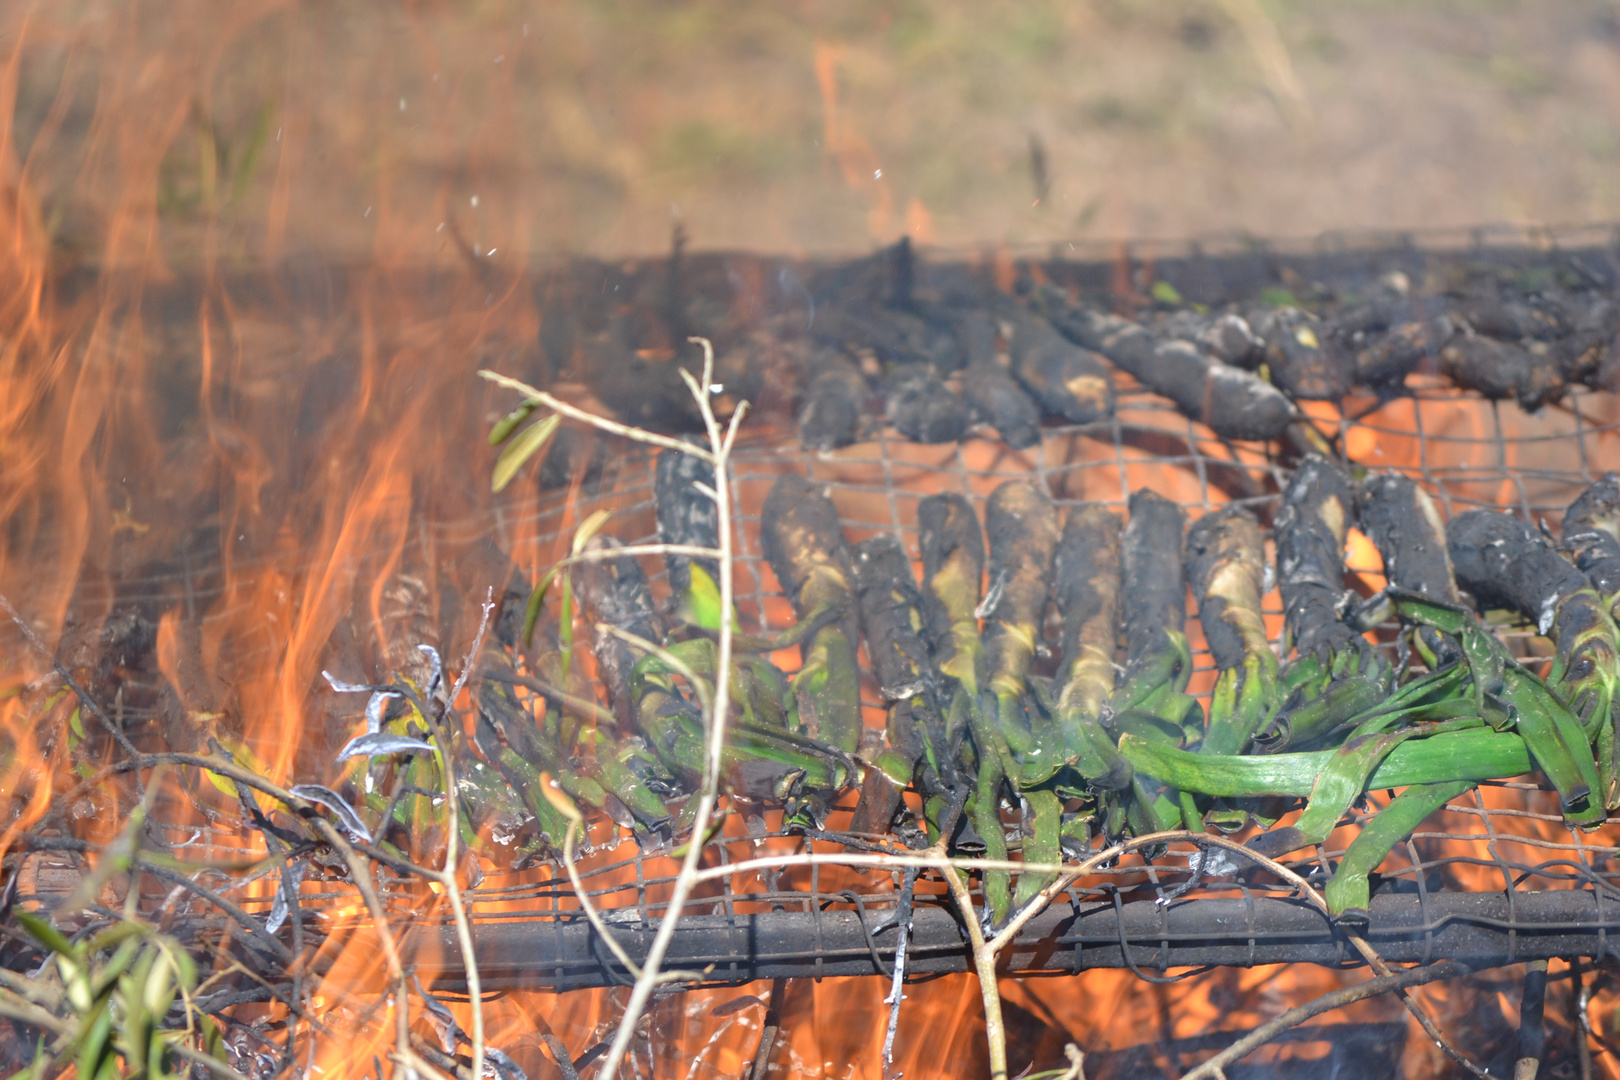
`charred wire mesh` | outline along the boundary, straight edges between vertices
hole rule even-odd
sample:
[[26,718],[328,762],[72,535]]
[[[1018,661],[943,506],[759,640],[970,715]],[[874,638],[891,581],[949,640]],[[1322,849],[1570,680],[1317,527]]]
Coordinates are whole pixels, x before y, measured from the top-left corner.
[[[820,455],[771,430],[750,435],[736,455],[732,488],[739,514],[737,592],[745,630],[781,629],[793,618],[760,553],[759,508],[774,477],[795,470],[826,488],[851,543],[882,532],[896,535],[917,559],[917,501],[933,493],[962,492],[979,505],[1006,478],[1032,478],[1062,507],[1093,501],[1123,512],[1129,493],[1147,485],[1183,505],[1190,519],[1238,502],[1269,524],[1289,472],[1273,445],[1223,440],[1117,372],[1118,408],[1105,422],[1044,428],[1040,442],[1020,452],[981,430],[959,443],[921,445],[882,431],[875,440]],[[1620,926],[1620,818],[1589,835],[1567,828],[1555,794],[1546,784],[1487,782],[1429,818],[1379,869],[1369,938],[1387,960],[1419,960],[1474,951],[1513,958],[1605,954]],[[1060,972],[1096,965],[1133,967],[1146,978],[1197,965],[1351,961],[1331,927],[1286,884],[1218,850],[1179,846],[1132,856],[1075,882],[1063,900],[1030,926],[1009,959],[1015,971]],[[1399,470],[1419,480],[1449,516],[1473,507],[1508,508],[1531,522],[1556,521],[1574,496],[1620,460],[1620,399],[1580,388],[1537,412],[1460,393],[1440,376],[1419,374],[1398,397],[1354,396],[1309,412],[1316,429],[1355,467]],[[820,866],[738,873],[698,889],[668,963],[725,983],[773,975],[887,974],[894,959],[897,874]],[[517,984],[562,988],[610,984],[627,978],[589,929],[560,865],[490,873],[468,896],[481,936],[485,987]],[[505,551],[520,533],[555,542],[560,555],[575,525],[600,508],[613,510],[612,529],[626,543],[655,542],[652,457],[629,443],[614,446],[600,474],[581,485],[496,503],[491,514],[475,520],[419,524],[408,543],[427,555],[438,545],[488,537]],[[667,850],[641,850],[628,831],[602,819],[591,823],[582,872],[592,897],[633,955],[649,940],[670,890],[676,861]],[[819,833],[786,835],[777,812],[731,800],[723,833],[711,843],[706,865],[719,866],[772,854],[844,850],[850,798]],[[926,873],[919,883],[911,970],[921,975],[966,967],[944,884]],[[168,842],[196,858],[226,858],[248,837],[223,819],[210,825],[161,826]],[[364,918],[352,889],[332,880],[299,894],[327,931]],[[384,878],[383,895],[401,921],[430,938],[445,928],[424,919],[423,882]],[[1299,873],[1322,883],[1355,832],[1343,827],[1326,842],[1285,860]],[[184,555],[178,574],[191,619],[213,600],[201,556]],[[1351,545],[1347,568],[1360,591],[1370,593],[1383,583],[1376,553],[1366,542]],[[1522,623],[1495,626],[1517,656],[1550,656],[1550,645]],[[1214,669],[1195,618],[1187,629],[1198,662],[1193,689],[1208,695]],[[123,595],[172,595],[173,581],[125,581]],[[1370,793],[1345,824],[1369,818],[1394,793]],[[867,727],[882,725],[876,687],[866,685]],[[1273,590],[1264,611],[1275,641],[1283,611]],[[454,949],[442,949],[445,985],[454,982]],[[664,592],[662,564],[649,558],[647,572]],[[268,900],[243,903],[263,915]],[[1182,253],[1195,270],[1203,255]]]

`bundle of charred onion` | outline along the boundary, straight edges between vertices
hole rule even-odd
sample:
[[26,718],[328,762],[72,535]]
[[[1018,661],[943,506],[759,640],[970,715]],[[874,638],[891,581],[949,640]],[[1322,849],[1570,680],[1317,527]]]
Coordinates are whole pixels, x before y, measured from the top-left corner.
[[[1389,394],[1420,368],[1443,373],[1460,389],[1537,410],[1581,385],[1611,389],[1620,375],[1620,356],[1613,347],[1620,321],[1612,283],[1593,277],[1573,253],[1536,268],[1473,261],[1467,256],[1431,266],[1421,287],[1407,277],[1409,249],[1391,253],[1390,272],[1373,278],[1361,261],[1336,284],[1326,264],[1312,263],[1310,293],[1296,297],[1279,277],[1262,291],[1251,275],[1280,269],[1231,263],[1232,280],[1220,283],[1224,263],[1200,255],[1190,276],[1161,261],[1157,268],[1206,295],[1190,303],[1167,278],[1133,300],[1131,318],[1116,313],[1121,294],[1081,297],[1082,267],[1057,261],[1015,273],[1014,288],[960,262],[920,260],[904,240],[863,260],[810,273],[785,264],[764,275],[781,287],[763,303],[742,304],[677,282],[694,264],[679,251],[630,275],[622,266],[585,267],[548,285],[541,343],[557,371],[580,364],[598,398],[627,423],[663,430],[699,430],[699,419],[675,364],[648,358],[696,332],[719,343],[719,381],[737,396],[795,416],[803,445],[825,451],[871,438],[885,424],[902,438],[928,443],[962,440],[976,423],[1019,450],[1040,442],[1043,424],[1086,425],[1108,418],[1115,408],[1115,368],[1225,439],[1273,440],[1301,420],[1300,402],[1342,400],[1354,386]],[[709,282],[740,280],[729,270]]]
[[[1050,865],[1103,839],[1175,829],[1259,830],[1248,844],[1270,858],[1323,842],[1369,791],[1404,789],[1364,822],[1327,887],[1335,914],[1365,913],[1371,870],[1428,815],[1481,782],[1539,771],[1556,790],[1569,823],[1592,829],[1620,804],[1615,606],[1620,596],[1620,481],[1607,476],[1569,508],[1563,550],[1506,513],[1469,510],[1444,525],[1426,493],[1405,476],[1350,477],[1323,457],[1298,466],[1275,518],[1276,576],[1283,607],[1282,649],[1272,648],[1260,606],[1268,584],[1262,527],[1250,509],[1235,504],[1186,526],[1182,508],[1147,489],[1130,497],[1128,521],[1093,503],[1061,513],[1034,483],[1009,480],[988,497],[983,528],[967,496],[931,495],[917,509],[921,582],[901,541],[884,535],[849,548],[830,497],[796,473],[781,476],[762,507],[762,547],[799,622],[772,637],[738,636],[731,671],[717,672],[715,565],[680,554],[666,557],[673,597],[658,605],[641,562],[604,534],[582,539],[580,550],[597,554],[562,580],[559,616],[508,634],[473,686],[478,720],[460,787],[469,843],[483,821],[520,803],[534,819],[525,850],[538,855],[560,845],[571,803],[603,812],[648,844],[679,834],[705,764],[706,710],[715,678],[728,678],[731,702],[721,789],[740,804],[779,804],[786,827],[819,830],[840,791],[860,787],[852,832],[925,846],[946,837],[951,850]],[[659,534],[667,543],[714,549],[713,472],[696,459],[665,450],[656,473]],[[1556,650],[1545,678],[1514,657],[1462,599],[1465,590],[1479,608],[1531,619]],[[403,683],[369,710],[373,737],[408,738],[434,690]],[[1358,524],[1381,553],[1388,588],[1368,598],[1346,588],[1347,533]],[[983,879],[988,916],[999,923],[1050,878],[992,870]],[[1188,692],[1194,659],[1183,631],[1189,585],[1217,673],[1207,706]],[[576,612],[584,615],[607,707],[598,705],[567,648]],[[881,730],[862,725],[861,635],[887,720]],[[409,789],[434,791],[434,759],[418,753]],[[771,653],[797,645],[801,664],[791,677],[772,662]],[[1050,601],[1062,626],[1056,653],[1042,641]],[[1365,631],[1394,616],[1402,629],[1377,646]],[[379,741],[369,756],[428,749]],[[409,802],[393,813],[431,813]]]

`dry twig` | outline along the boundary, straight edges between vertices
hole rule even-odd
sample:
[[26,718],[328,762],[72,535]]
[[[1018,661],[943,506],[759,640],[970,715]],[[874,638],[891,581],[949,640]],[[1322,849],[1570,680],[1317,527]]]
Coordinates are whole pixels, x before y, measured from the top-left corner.
[[[715,678],[711,700],[705,702],[709,725],[705,767],[692,827],[694,842],[689,844],[665,911],[599,1074],[615,1076],[651,994],[664,979],[660,968],[685,902],[701,879],[698,865],[717,798],[729,700],[729,680],[722,674],[730,670],[734,627],[733,545],[728,465],[739,426],[747,411],[746,402],[736,407],[728,427],[723,430],[709,402],[714,362],[713,346],[707,339],[691,338],[705,352],[701,382],[683,368],[681,374],[698,405],[709,441],[709,449],[626,426],[574,407],[520,381],[486,371],[480,373],[491,381],[515,390],[565,416],[630,439],[671,449],[714,464],[716,485],[711,493],[716,502],[720,545],[718,551],[683,552],[718,557],[721,620],[718,633],[716,669],[722,676]],[[650,544],[643,549],[650,554],[673,549]]]

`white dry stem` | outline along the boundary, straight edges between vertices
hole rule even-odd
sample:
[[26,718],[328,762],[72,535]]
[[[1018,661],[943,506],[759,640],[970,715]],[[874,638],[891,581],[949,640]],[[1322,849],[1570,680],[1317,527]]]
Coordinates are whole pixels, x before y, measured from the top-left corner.
[[626,557],[675,555],[683,555],[699,558],[718,559],[721,551],[696,545],[660,544],[631,545],[583,551],[557,561],[553,566],[554,571],[578,563],[601,561]]
[[[486,369],[479,372],[480,376],[494,383],[517,391],[562,415],[597,428],[632,440],[676,450],[715,463],[719,452],[719,442],[711,435],[712,452],[676,439],[629,426],[583,410],[519,380]],[[699,402],[707,426],[716,431],[712,411],[705,397]],[[712,365],[712,345],[705,339],[692,339],[702,341],[707,353],[706,370]],[[744,410],[740,405],[733,417],[733,429]]]
[[456,780],[453,743],[446,733],[450,717],[454,716],[454,704],[475,666],[494,606],[492,586],[482,607],[482,617],[459,678],[451,689],[444,724],[433,736],[440,746],[447,811],[447,838],[443,869],[434,875],[443,887],[450,905],[466,975],[470,1009],[472,1053],[470,1070],[473,1080],[481,1080],[485,1062],[485,1036],[481,986],[469,920],[456,874],[459,852],[459,824],[460,793]]
[[[578,870],[576,853],[574,847],[583,824],[583,816],[570,802],[567,807],[554,803],[570,820],[564,835],[563,858],[565,869],[588,921],[607,945],[609,949],[633,978],[640,978],[643,972],[615,937],[591,898]],[[671,982],[700,978],[702,973],[689,971],[671,971],[662,973],[658,977],[660,982]]]
[[406,976],[395,937],[371,878],[369,866],[328,821],[317,817],[312,819],[312,824],[328,843],[343,856],[350,870],[352,878],[372,916],[373,922],[394,987],[395,1001],[395,1052],[389,1056],[395,1061],[406,1062],[415,1057],[410,1045],[409,1024],[409,1006]]
[[[706,762],[692,826],[694,841],[689,844],[667,905],[609,1049],[596,1075],[615,1077],[652,992],[665,979],[660,968],[687,899],[702,878],[698,867],[716,801],[725,739],[725,721],[729,707],[729,679],[734,627],[733,541],[729,483],[729,461],[740,424],[749,409],[746,402],[739,404],[724,430],[715,416],[707,388],[713,384],[714,351],[710,340],[694,337],[689,340],[703,348],[704,360],[701,381],[682,368],[682,376],[697,403],[709,440],[709,449],[628,426],[582,410],[522,382],[487,370],[479,373],[488,380],[514,390],[563,415],[608,432],[696,457],[714,465],[719,550],[682,552],[718,558],[720,606],[715,680],[710,701],[706,702],[709,721]],[[635,554],[673,551],[673,546],[652,545],[633,550]],[[611,556],[620,557],[631,549],[616,549]]]

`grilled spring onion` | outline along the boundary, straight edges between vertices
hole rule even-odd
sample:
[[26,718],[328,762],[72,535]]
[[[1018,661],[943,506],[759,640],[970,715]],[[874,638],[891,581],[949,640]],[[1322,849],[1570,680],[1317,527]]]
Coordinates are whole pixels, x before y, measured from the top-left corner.
[[1401,617],[1443,632],[1459,642],[1469,674],[1469,692],[1475,714],[1498,728],[1511,726],[1522,736],[1537,765],[1560,794],[1567,822],[1587,830],[1601,825],[1606,814],[1602,799],[1592,795],[1601,790],[1598,768],[1579,720],[1544,682],[1510,656],[1500,641],[1480,624],[1471,611],[1414,593],[1393,590],[1389,592]]
[[1355,522],[1356,506],[1347,476],[1326,458],[1312,454],[1298,466],[1286,490],[1274,526],[1277,550],[1278,583],[1284,607],[1283,652],[1306,657],[1324,649],[1329,655],[1364,639],[1338,615],[1344,595],[1344,550],[1349,529]]
[[[573,565],[574,588],[593,627],[612,626],[657,644],[661,637],[647,576],[638,560],[632,557],[602,558]],[[621,726],[628,726],[634,711],[629,679],[638,656],[628,643],[598,628],[593,635],[593,648],[600,678],[606,690],[610,708]],[[610,551],[623,545],[616,538],[600,533],[590,538],[583,550],[587,552]]]
[[1121,522],[1119,516],[1096,504],[1083,504],[1070,509],[1054,561],[1054,591],[1062,623],[1062,664],[1056,684],[1060,687],[1055,709],[1059,745],[1043,757],[1025,755],[1021,783],[1027,786],[1050,780],[1061,765],[1073,765],[1093,789],[1120,790],[1129,785],[1130,764],[1120,755],[1104,723],[1112,719],[1109,703],[1115,684],[1114,658],[1118,640],[1121,593]]
[[[548,771],[561,789],[578,802],[606,812],[609,807],[609,793],[603,785],[577,767],[570,756],[513,696],[510,687],[493,679],[482,680],[478,695],[478,741],[484,754],[496,766],[533,814],[554,847],[560,847],[565,821],[560,820],[541,790],[540,774]],[[668,816],[666,811],[645,824],[661,824]],[[612,809],[618,812],[620,804],[629,805],[618,799]],[[641,800],[633,795],[630,800],[639,804]]]
[[1188,533],[1187,575],[1200,604],[1200,619],[1213,656],[1220,671],[1210,708],[1209,724],[1202,745],[1203,752],[1215,754],[1242,753],[1253,736],[1272,715],[1280,701],[1277,660],[1269,643],[1260,609],[1264,575],[1264,548],[1258,523],[1248,510],[1234,506],[1200,519]]
[[1045,412],[1076,424],[1090,423],[1112,414],[1114,406],[1113,388],[1104,358],[1063,338],[1044,318],[1020,309],[1005,309],[1009,352],[1013,373],[1035,398]]
[[[934,652],[936,668],[947,684],[942,689],[952,695],[947,724],[948,746],[958,746],[965,726],[972,728],[977,759],[963,762],[974,774],[974,790],[967,819],[984,844],[986,858],[1005,861],[1008,855],[1000,814],[1003,785],[1013,757],[993,712],[988,714],[979,700],[986,667],[986,654],[979,635],[978,608],[985,561],[984,539],[970,500],[961,495],[935,495],[921,501],[918,508],[919,540],[924,566],[922,608],[927,636]],[[996,923],[1004,919],[1011,906],[1011,878],[1006,871],[988,871],[984,880],[986,902]]]
[[1323,892],[1331,915],[1340,921],[1365,926],[1369,921],[1368,907],[1370,899],[1369,874],[1432,813],[1477,785],[1471,779],[1411,785],[1367,822],[1345,852]]
[[1283,654],[1298,654],[1281,675],[1288,697],[1266,726],[1254,736],[1255,746],[1263,752],[1279,752],[1327,736],[1351,718],[1383,700],[1392,688],[1393,673],[1386,661],[1338,614],[1346,593],[1343,582],[1345,541],[1357,511],[1348,478],[1326,458],[1311,454],[1297,468],[1285,492],[1275,525],[1279,590],[1284,604]]
[[[846,786],[853,771],[847,758],[838,750],[791,732],[738,719],[729,724],[720,780],[726,792],[750,798],[784,801],[789,823],[808,823],[826,807],[828,795]],[[639,729],[661,761],[689,788],[700,784],[708,752],[705,718],[677,687],[677,676],[654,654],[640,659],[632,675]]]
[[963,375],[963,393],[977,419],[992,426],[1006,443],[1015,449],[1025,449],[1039,442],[1041,437],[1040,411],[1035,402],[1006,370],[992,360],[971,364]]
[[[1131,731],[1176,746],[1203,736],[1203,713],[1196,699],[1185,693],[1192,670],[1191,654],[1183,630],[1186,612],[1183,549],[1184,516],[1178,504],[1144,488],[1129,499],[1129,519],[1122,536],[1123,616],[1127,664],[1124,679],[1113,695],[1114,727],[1119,734]],[[1138,831],[1169,827],[1173,818],[1171,807],[1181,796],[1151,789],[1144,777],[1135,777],[1104,817],[1112,830],[1122,818]],[[1189,829],[1202,829],[1195,806],[1187,805],[1182,815]]]
[[1273,383],[1295,400],[1341,400],[1354,382],[1353,358],[1330,338],[1321,320],[1297,308],[1285,306],[1272,312],[1254,327],[1265,340],[1264,354]]
[[923,585],[921,604],[925,634],[940,673],[959,684],[972,700],[977,698],[983,657],[977,613],[984,572],[985,548],[979,522],[970,500],[960,495],[934,495],[921,500],[918,507],[919,541],[923,563]]
[[818,368],[806,390],[798,417],[800,439],[804,446],[820,452],[853,444],[858,434],[860,420],[870,393],[865,380],[853,364],[827,349],[813,355],[812,362]]
[[1562,525],[1562,542],[1573,556],[1577,566],[1588,578],[1603,598],[1611,616],[1620,619],[1620,474],[1611,472],[1589,487],[1566,511]]
[[915,442],[931,444],[960,441],[970,420],[968,406],[960,397],[947,388],[929,364],[908,364],[896,366],[884,379],[885,408],[887,416],[899,432]]
[[[1008,779],[1016,779],[1022,770],[1016,758],[1039,748],[1037,735],[1025,724],[1021,705],[1043,620],[1053,559],[1059,534],[1056,512],[1047,496],[1029,482],[1009,481],[994,490],[986,507],[986,529],[990,552],[990,589],[983,639],[996,725],[1014,755],[1001,763]],[[1033,824],[1023,849],[1027,861],[1051,863],[1061,858],[1058,830],[1062,807],[1054,791],[1034,787],[1023,794]],[[1046,875],[1022,874],[1012,903],[1018,907],[1032,898],[1049,879]],[[982,802],[988,793],[981,787],[979,797]],[[986,713],[993,707],[987,699]]]
[[[1328,750],[1266,755],[1202,755],[1127,733],[1120,735],[1119,748],[1137,772],[1182,789],[1216,797],[1307,796],[1336,751]],[[1366,789],[1384,789],[1455,780],[1481,781],[1523,775],[1533,768],[1527,742],[1515,731],[1498,732],[1483,726],[1406,741],[1397,747],[1373,770],[1365,785]]]
[[1367,789],[1369,780],[1395,749],[1417,736],[1432,738],[1444,733],[1479,729],[1484,723],[1477,717],[1465,717],[1419,727],[1406,726],[1391,730],[1377,730],[1380,721],[1375,720],[1358,729],[1339,747],[1333,750],[1314,781],[1307,806],[1294,824],[1262,833],[1252,838],[1247,846],[1268,857],[1276,858],[1302,847],[1320,843],[1326,839],[1353,802]]
[[1282,434],[1297,416],[1294,406],[1281,391],[1251,372],[1220,362],[1199,345],[1180,340],[1160,341],[1144,327],[1118,316],[1088,310],[1070,302],[1060,290],[1047,285],[1034,291],[1030,301],[1062,334],[1083,347],[1095,351],[1151,389],[1170,398],[1186,416],[1206,424],[1222,437],[1238,439],[1272,439]]
[[[1360,526],[1380,553],[1387,582],[1391,587],[1415,592],[1454,605],[1460,602],[1446,540],[1445,527],[1430,496],[1409,477],[1395,472],[1368,477],[1363,484],[1358,501]],[[1451,658],[1456,650],[1431,629],[1421,628],[1412,641],[1430,669],[1440,666],[1441,658]]]
[[[714,499],[698,488],[699,483],[712,490],[715,482],[714,467],[700,458],[667,448],[657,456],[654,490],[659,543],[719,548],[718,510]],[[677,611],[684,620],[713,629],[719,628],[718,562],[682,554],[667,554],[664,559]]]
[[990,554],[990,583],[982,637],[990,691],[995,695],[996,712],[1002,731],[1016,752],[1025,753],[1035,744],[1032,733],[1022,724],[1019,711],[1042,623],[1058,535],[1057,514],[1045,494],[1028,482],[1010,481],[999,486],[990,496],[985,515]]
[[1468,589],[1482,606],[1505,606],[1537,621],[1538,631],[1551,637],[1557,649],[1548,681],[1580,720],[1588,738],[1597,743],[1602,797],[1606,808],[1620,807],[1620,770],[1617,766],[1613,712],[1620,675],[1620,635],[1603,601],[1584,574],[1557,555],[1547,540],[1510,514],[1477,509],[1455,516],[1447,526],[1448,545],[1460,585]]
[[1129,499],[1129,519],[1122,537],[1123,625],[1126,647],[1126,670],[1123,684],[1115,692],[1112,705],[1116,713],[1139,708],[1179,723],[1185,720],[1201,734],[1202,716],[1189,720],[1197,702],[1183,693],[1191,674],[1191,656],[1183,633],[1186,611],[1183,553],[1184,516],[1178,504],[1144,488]]
[[927,647],[921,636],[921,599],[907,554],[897,537],[884,533],[856,545],[853,559],[856,591],[863,630],[881,694],[888,708],[887,748],[878,755],[866,777],[858,813],[866,815],[851,827],[856,832],[875,831],[887,825],[899,803],[899,790],[918,778],[921,791],[940,792],[942,771],[953,774],[945,754],[944,721],[940,711]]
[[832,500],[797,473],[786,473],[773,486],[762,508],[761,538],[765,556],[802,620],[818,609],[834,608],[843,614],[820,628],[802,646],[802,666],[793,682],[799,718],[807,734],[848,754],[859,748],[862,725],[859,701],[859,671],[856,659],[857,629],[848,550]]

